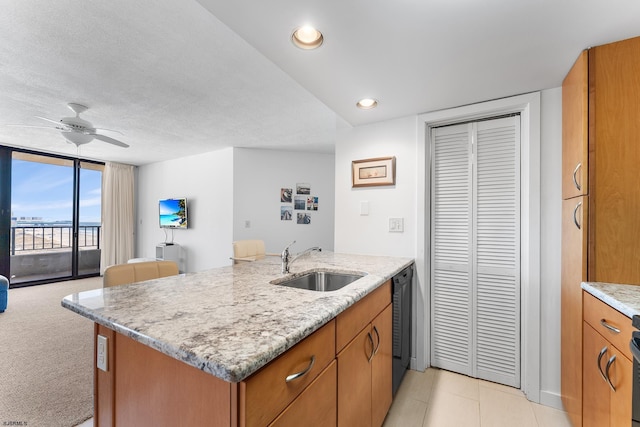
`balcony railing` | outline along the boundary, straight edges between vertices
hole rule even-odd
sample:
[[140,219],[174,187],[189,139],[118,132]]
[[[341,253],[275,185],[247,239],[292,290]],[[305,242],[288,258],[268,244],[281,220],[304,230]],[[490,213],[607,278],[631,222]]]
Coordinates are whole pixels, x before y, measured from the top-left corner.
[[[63,226],[15,226],[11,228],[11,255],[29,252],[54,250],[57,249],[71,249],[73,241],[73,230],[71,226],[65,225]],[[100,236],[101,226],[79,226],[78,237],[78,245],[79,249],[100,249]]]

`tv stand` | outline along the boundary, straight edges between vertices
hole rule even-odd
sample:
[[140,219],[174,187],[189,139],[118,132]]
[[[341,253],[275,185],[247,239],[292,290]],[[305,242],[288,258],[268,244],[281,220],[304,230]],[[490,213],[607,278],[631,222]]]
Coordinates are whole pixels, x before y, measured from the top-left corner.
[[161,243],[156,246],[156,260],[165,260],[177,262],[180,272],[182,272],[181,262],[180,255],[181,249],[180,245],[172,243]]

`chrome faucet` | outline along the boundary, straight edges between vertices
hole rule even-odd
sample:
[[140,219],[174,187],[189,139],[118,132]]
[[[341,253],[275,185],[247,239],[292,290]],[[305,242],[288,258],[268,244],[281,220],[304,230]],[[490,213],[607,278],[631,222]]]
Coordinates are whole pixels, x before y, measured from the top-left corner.
[[297,242],[295,240],[285,247],[281,254],[282,266],[281,270],[282,274],[286,274],[290,272],[289,270],[290,264],[300,257],[313,251],[317,251],[319,252],[323,250],[319,247],[313,247],[306,250],[296,255],[292,259],[288,248]]

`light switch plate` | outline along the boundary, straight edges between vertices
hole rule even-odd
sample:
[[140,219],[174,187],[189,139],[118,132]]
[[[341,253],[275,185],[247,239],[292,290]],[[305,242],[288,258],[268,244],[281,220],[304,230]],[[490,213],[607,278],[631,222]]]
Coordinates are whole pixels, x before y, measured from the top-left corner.
[[108,372],[108,342],[107,337],[98,334],[97,339],[96,366],[103,371]]
[[404,231],[403,218],[389,218],[389,232],[402,232]]
[[361,201],[360,204],[360,214],[361,216],[365,216],[369,215],[369,202],[367,201]]

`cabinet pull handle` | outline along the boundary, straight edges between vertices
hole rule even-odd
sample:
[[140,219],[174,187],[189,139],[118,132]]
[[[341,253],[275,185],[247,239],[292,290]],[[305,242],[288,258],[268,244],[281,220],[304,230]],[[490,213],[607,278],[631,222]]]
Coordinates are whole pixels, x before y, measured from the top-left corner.
[[621,332],[620,329],[616,328],[617,327],[612,326],[605,321],[605,319],[601,319],[600,322],[602,326],[603,326],[609,330],[617,334]]
[[574,184],[578,191],[581,191],[581,187],[577,180],[576,176],[578,171],[581,167],[582,166],[579,162],[573,172],[573,180]]
[[581,228],[581,226],[577,219],[577,213],[578,209],[582,206],[582,202],[579,202],[576,206],[573,213],[573,218],[575,226],[580,230]]
[[603,371],[602,372],[601,364],[601,360],[605,353],[606,353],[608,349],[605,345],[605,347],[603,347],[598,356],[597,360],[598,370],[602,378],[605,382],[608,382]]
[[309,366],[304,370],[300,372],[292,374],[286,377],[285,382],[290,382],[304,376],[305,375],[312,369],[315,363],[315,357],[316,356],[312,355],[310,361]]
[[370,363],[375,354],[374,349],[375,345],[374,344],[373,338],[370,332],[368,333],[367,333],[369,340],[371,344],[371,353],[369,357],[368,358],[368,362]]
[[378,342],[377,346],[376,346],[373,354],[376,355],[378,352],[381,342],[380,338],[379,331],[378,331],[376,326],[373,327],[375,333],[377,337]]
[[605,371],[607,383],[608,383],[611,389],[611,390],[615,392],[616,390],[615,386],[613,385],[610,379],[609,372],[611,366],[614,362],[616,359],[616,355],[613,355],[609,360],[607,363]]

